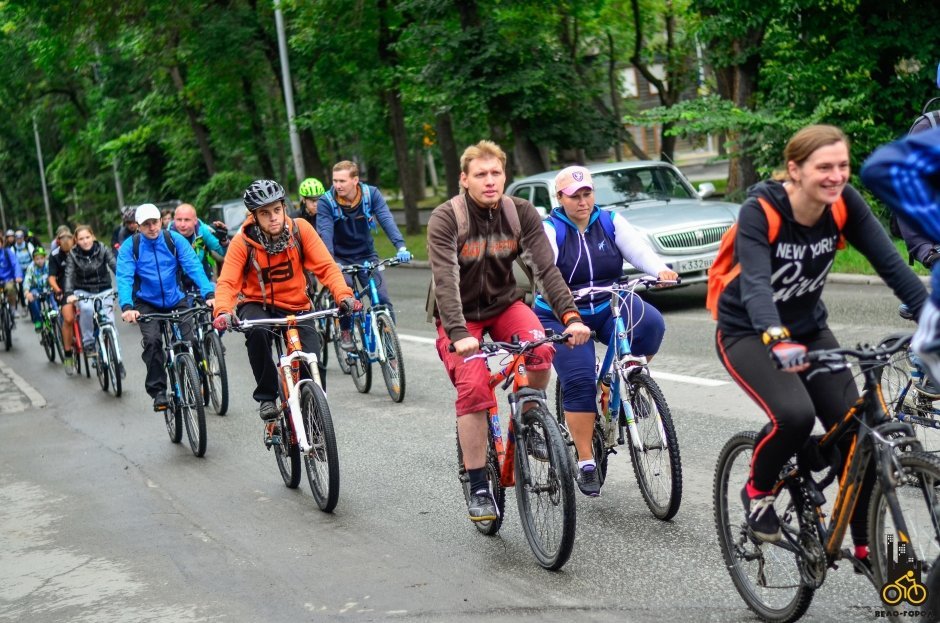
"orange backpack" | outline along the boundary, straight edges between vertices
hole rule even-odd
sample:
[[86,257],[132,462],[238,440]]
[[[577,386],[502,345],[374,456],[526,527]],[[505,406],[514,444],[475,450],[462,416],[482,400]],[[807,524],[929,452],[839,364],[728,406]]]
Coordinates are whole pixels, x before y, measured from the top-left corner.
[[[735,257],[734,246],[738,225],[736,223],[723,234],[717,255],[708,273],[706,308],[711,312],[712,318],[717,320],[719,298],[726,286],[740,274],[741,268]],[[757,198],[768,222],[768,240],[772,245],[778,236],[782,219],[778,211],[768,202],[762,198]],[[832,215],[840,235],[837,245],[837,249],[845,249],[845,241],[841,233],[848,216],[846,204],[841,196],[832,206]]]

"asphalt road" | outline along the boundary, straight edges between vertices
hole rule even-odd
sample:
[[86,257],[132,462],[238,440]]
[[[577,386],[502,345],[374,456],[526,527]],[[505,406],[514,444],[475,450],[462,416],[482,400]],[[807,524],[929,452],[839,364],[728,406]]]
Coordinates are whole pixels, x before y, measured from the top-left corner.
[[[684,473],[683,506],[672,522],[653,519],[641,499],[626,454],[612,457],[609,479],[599,499],[578,498],[577,539],[572,558],[560,573],[546,572],[536,565],[521,530],[513,492],[507,492],[507,517],[498,537],[481,537],[468,522],[457,479],[453,411],[454,392],[428,339],[434,334],[423,318],[428,271],[397,269],[386,273],[397,307],[407,372],[405,403],[393,404],[385,393],[378,369],[371,394],[360,396],[331,360],[327,387],[339,441],[342,479],[339,506],[331,516],[318,511],[304,480],[297,491],[283,487],[273,456],[261,445],[262,430],[251,395],[253,384],[240,335],[226,335],[233,405],[228,417],[209,416],[207,455],[197,460],[185,445],[170,444],[160,415],[152,413],[145,391],[137,327],[120,326],[128,374],[124,397],[102,394],[94,379],[66,378],[60,366],[47,363],[29,326],[17,328],[14,349],[0,359],[36,391],[33,402],[20,394],[6,413],[0,407],[0,621],[443,621],[673,621],[755,621],[735,591],[720,559],[712,516],[711,480],[718,450],[734,432],[761,427],[764,418],[727,376],[714,354],[712,322],[703,308],[703,285],[656,295],[653,300],[666,314],[668,333],[653,372],[727,382],[713,386],[659,377],[676,422]],[[896,303],[887,288],[830,284],[826,289],[835,333],[846,343],[875,340],[890,331],[910,328],[896,316]],[[874,589],[845,566],[829,575],[804,620],[811,621],[866,620],[881,603]]]

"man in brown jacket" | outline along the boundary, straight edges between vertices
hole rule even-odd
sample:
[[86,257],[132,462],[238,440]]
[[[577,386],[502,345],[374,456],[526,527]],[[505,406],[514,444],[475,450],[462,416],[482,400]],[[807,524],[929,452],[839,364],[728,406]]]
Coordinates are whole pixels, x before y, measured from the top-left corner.
[[[590,330],[583,324],[570,292],[554,263],[554,257],[536,210],[528,201],[504,196],[506,154],[492,141],[482,141],[465,150],[461,158],[461,185],[465,194],[437,207],[432,214],[427,229],[429,259],[435,284],[438,353],[457,392],[456,409],[458,437],[469,478],[471,495],[468,510],[471,521],[495,520],[498,512],[486,479],[487,410],[495,404],[488,385],[489,371],[482,359],[464,360],[479,351],[479,342],[486,331],[497,341],[540,339],[544,335],[542,326],[532,310],[523,303],[523,291],[517,287],[512,270],[514,260],[520,256],[543,286],[543,294],[571,336],[568,345],[580,345],[590,340]],[[530,385],[540,390],[547,387],[554,350],[546,345],[535,350],[531,363],[527,367]],[[466,235],[458,235],[458,220],[465,217],[454,213],[465,200]],[[514,214],[507,214],[506,201]],[[452,343],[456,352],[448,352]]]

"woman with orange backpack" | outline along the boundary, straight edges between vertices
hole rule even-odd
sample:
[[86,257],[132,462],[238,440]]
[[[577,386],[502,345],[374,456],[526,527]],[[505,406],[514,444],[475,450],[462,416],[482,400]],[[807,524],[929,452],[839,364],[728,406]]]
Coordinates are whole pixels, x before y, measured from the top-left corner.
[[[807,377],[806,351],[839,347],[827,324],[827,311],[820,295],[843,236],[866,257],[899,298],[918,314],[927,296],[925,288],[903,260],[868,205],[850,184],[849,140],[838,127],[817,124],[798,131],[784,149],[785,170],[778,178],[754,185],[741,209],[733,240],[733,269],[719,268],[709,274],[709,289],[718,322],[716,344],[720,359],[737,384],[761,407],[771,421],[761,431],[752,458],[750,475],[741,492],[750,530],[757,539],[775,543],[782,536],[771,490],[784,463],[806,442],[818,417],[827,429],[838,421],[859,396],[850,371]],[[875,475],[868,473],[851,527],[856,558],[868,562],[868,538],[865,514]],[[850,440],[846,439],[841,453],[844,458]]]

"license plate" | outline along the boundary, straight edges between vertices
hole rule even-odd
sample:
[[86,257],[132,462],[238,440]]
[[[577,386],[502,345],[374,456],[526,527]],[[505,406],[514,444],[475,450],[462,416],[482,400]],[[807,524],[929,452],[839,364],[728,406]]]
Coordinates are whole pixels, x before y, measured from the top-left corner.
[[676,272],[681,274],[684,273],[705,270],[711,267],[714,261],[714,258],[699,258],[701,259],[686,260],[677,262],[676,267],[677,265]]

